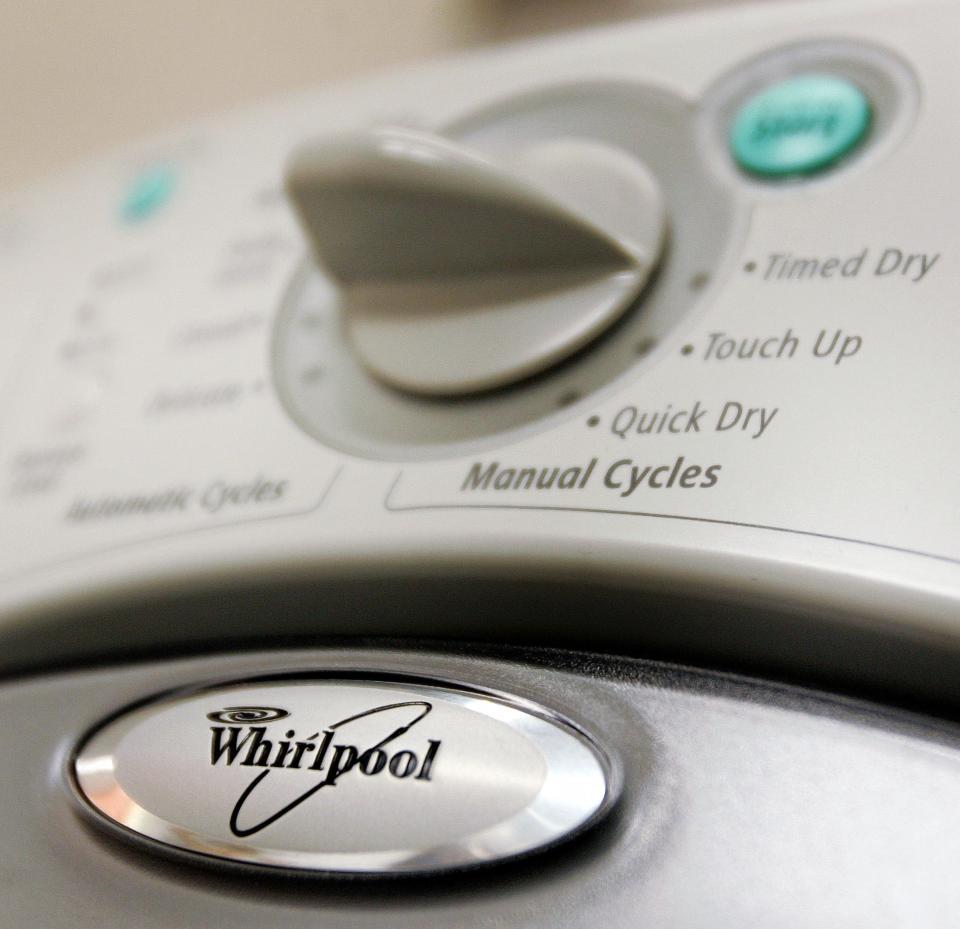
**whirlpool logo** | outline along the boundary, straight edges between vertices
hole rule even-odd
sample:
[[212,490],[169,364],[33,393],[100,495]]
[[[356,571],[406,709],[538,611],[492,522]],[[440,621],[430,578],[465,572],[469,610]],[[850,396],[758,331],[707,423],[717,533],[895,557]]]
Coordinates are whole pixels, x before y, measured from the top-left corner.
[[[385,777],[414,782],[430,782],[442,741],[428,738],[421,753],[406,749],[391,751],[389,745],[425,720],[432,710],[432,704],[425,701],[409,701],[376,706],[332,723],[299,740],[293,728],[284,730],[282,739],[268,738],[268,724],[291,717],[291,713],[282,708],[261,706],[232,706],[208,713],[207,720],[225,725],[211,726],[210,761],[212,766],[231,765],[262,769],[242,792],[232,810],[229,826],[232,833],[241,838],[254,835],[292,812],[320,790],[334,788],[345,775],[368,778]],[[240,821],[245,804],[268,778],[292,770],[320,773],[310,786],[273,813],[253,825],[241,826]],[[371,745],[363,746],[349,741],[350,725],[379,716],[383,717],[384,736]]]

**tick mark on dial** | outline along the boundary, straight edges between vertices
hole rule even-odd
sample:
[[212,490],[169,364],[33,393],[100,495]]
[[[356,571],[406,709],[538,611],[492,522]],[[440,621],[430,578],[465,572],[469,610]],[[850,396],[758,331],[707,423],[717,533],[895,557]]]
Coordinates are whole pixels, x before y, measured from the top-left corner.
[[651,338],[646,338],[637,342],[634,347],[635,355],[642,357],[649,353],[656,344],[656,340]]

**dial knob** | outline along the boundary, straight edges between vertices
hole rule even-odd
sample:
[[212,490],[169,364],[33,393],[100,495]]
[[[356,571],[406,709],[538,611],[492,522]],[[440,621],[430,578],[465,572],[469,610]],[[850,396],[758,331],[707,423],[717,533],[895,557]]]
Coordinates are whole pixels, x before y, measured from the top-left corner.
[[444,138],[410,129],[385,128],[301,149],[291,161],[286,185],[318,264],[339,288],[341,315],[352,349],[370,374],[399,389],[419,394],[453,396],[506,386],[548,368],[579,350],[609,327],[636,300],[660,258],[666,221],[657,181],[640,160],[618,148],[581,138],[559,138],[526,146],[497,161]]

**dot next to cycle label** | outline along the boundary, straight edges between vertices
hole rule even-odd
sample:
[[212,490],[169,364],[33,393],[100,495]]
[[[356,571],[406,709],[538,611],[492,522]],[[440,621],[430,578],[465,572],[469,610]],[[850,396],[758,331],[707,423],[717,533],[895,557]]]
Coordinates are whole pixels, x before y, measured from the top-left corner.
[[931,273],[941,257],[940,253],[913,252],[894,247],[873,250],[866,248],[853,254],[829,256],[800,256],[787,252],[770,253],[760,265],[754,261],[748,261],[744,266],[744,272],[752,273],[762,267],[762,280],[783,282],[835,279],[839,280],[866,277],[893,280],[901,280],[914,284],[920,283]]

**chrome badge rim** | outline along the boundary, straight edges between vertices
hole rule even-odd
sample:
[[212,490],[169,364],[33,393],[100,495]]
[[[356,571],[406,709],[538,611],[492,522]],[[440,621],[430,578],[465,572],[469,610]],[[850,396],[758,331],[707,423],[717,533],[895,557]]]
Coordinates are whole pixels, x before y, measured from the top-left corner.
[[[455,683],[407,679],[376,673],[353,675],[285,675],[178,690],[122,710],[94,729],[70,756],[68,777],[80,806],[100,824],[146,842],[151,849],[192,853],[208,860],[327,874],[398,875],[462,869],[513,859],[557,845],[597,823],[616,802],[619,791],[619,764],[580,726],[561,715],[519,698]],[[337,740],[352,727],[370,726],[374,716],[388,738],[365,746]],[[495,758],[478,744],[503,749],[504,757]],[[263,809],[262,796],[273,790],[273,805]],[[177,738],[188,717],[189,737]],[[411,834],[410,841],[390,841],[390,837]],[[206,743],[196,733],[202,721]],[[343,707],[357,709],[343,717]]]

